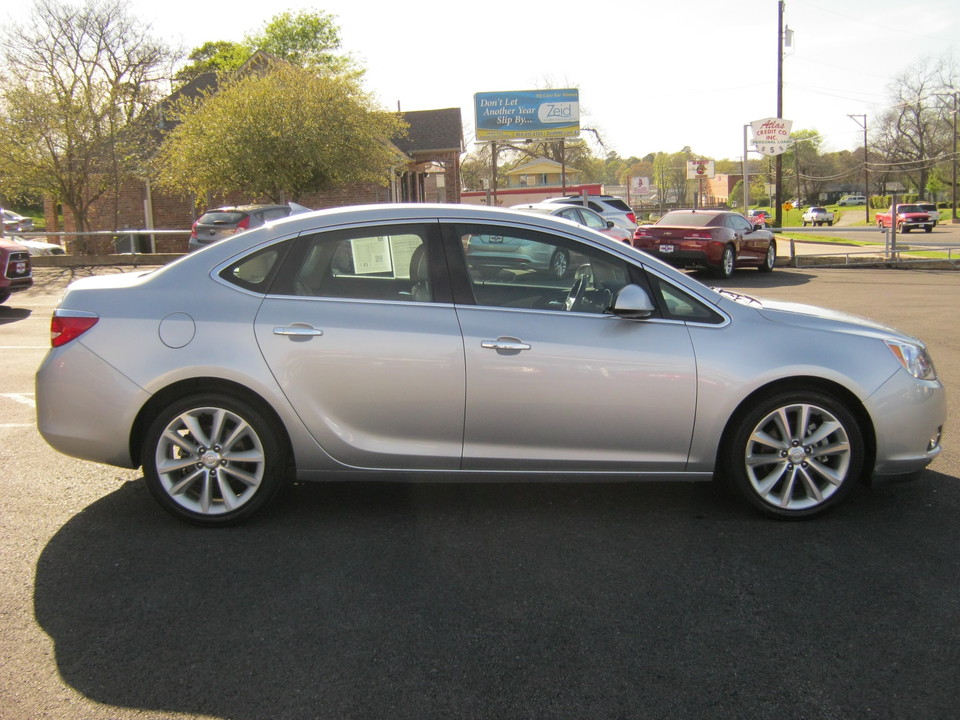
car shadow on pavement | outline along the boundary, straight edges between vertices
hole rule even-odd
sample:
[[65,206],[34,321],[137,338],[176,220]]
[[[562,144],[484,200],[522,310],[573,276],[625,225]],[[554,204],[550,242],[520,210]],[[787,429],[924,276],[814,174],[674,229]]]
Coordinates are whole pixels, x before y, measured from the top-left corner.
[[32,315],[32,310],[27,308],[13,307],[6,305],[0,305],[0,325],[7,324],[23,320],[28,318]]
[[750,269],[738,270],[728,279],[722,279],[707,273],[699,272],[693,273],[693,277],[711,287],[761,288],[792,287],[805,285],[811,282],[816,276],[804,270],[779,268],[769,273],[761,273]]
[[[54,641],[58,675],[95,702],[159,712],[175,711],[242,720],[304,718],[631,717],[641,706],[646,717],[817,717],[824,708],[882,707],[903,718],[934,698],[955,707],[960,695],[953,677],[958,634],[956,595],[938,580],[951,573],[960,541],[957,479],[930,472],[921,482],[858,490],[842,508],[816,522],[786,523],[767,520],[734,502],[712,484],[446,484],[342,483],[293,485],[259,517],[239,527],[210,530],[183,525],[156,508],[141,480],[131,482],[78,513],[49,541],[38,561],[34,599],[36,620]],[[779,682],[775,693],[748,678],[767,677],[774,666],[781,677],[803,678],[803,683]],[[849,667],[856,661],[858,681],[850,683]]]

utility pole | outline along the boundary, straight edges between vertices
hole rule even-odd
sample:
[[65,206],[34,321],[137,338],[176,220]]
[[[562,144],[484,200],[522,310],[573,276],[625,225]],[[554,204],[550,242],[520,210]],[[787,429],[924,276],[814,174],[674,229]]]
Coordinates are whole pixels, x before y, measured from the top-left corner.
[[954,145],[953,152],[952,185],[952,223],[958,223],[957,195],[958,141],[958,114],[960,114],[960,91],[954,90],[953,97],[954,101],[953,122],[953,133]]
[[[870,205],[869,200],[869,194],[868,154],[867,131],[867,115],[848,114],[848,116],[863,128],[864,167],[864,195],[866,199],[865,208],[866,221],[869,226],[870,221],[869,210]],[[857,118],[862,118],[862,126],[859,119]]]
[[[783,52],[784,30],[783,22],[784,8],[784,0],[778,0],[778,29],[777,52],[777,118],[783,119]],[[778,154],[775,159],[775,223],[776,227],[782,227],[782,206],[783,202],[782,193],[782,154]]]

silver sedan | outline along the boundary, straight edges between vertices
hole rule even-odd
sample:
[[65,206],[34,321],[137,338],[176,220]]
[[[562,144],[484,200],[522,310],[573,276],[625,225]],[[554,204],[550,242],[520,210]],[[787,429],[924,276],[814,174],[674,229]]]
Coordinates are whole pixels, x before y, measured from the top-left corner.
[[[142,466],[148,488],[163,507],[183,520],[212,526],[242,520],[263,507],[285,480],[383,476],[504,477],[531,479],[720,479],[764,513],[787,518],[817,515],[837,505],[861,478],[918,473],[939,454],[946,396],[923,342],[901,332],[840,313],[719,292],[629,246],[563,220],[471,205],[396,205],[346,208],[293,216],[211,245],[156,271],[84,278],[69,286],[52,319],[52,346],[36,377],[38,428],[48,443],[68,455],[129,468]],[[467,251],[475,237],[497,237],[505,244],[537,243],[576,260],[569,276],[524,265],[508,266]]]

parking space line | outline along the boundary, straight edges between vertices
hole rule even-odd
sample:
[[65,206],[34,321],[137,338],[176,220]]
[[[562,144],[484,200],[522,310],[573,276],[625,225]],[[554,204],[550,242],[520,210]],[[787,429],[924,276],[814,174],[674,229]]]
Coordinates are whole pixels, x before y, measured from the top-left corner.
[[35,408],[35,393],[0,393],[0,397],[3,397],[28,406],[34,408]]

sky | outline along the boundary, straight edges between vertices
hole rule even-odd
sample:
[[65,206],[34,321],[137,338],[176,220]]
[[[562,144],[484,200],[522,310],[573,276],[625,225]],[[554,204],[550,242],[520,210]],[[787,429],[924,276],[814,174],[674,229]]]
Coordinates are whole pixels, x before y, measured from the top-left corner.
[[[606,149],[625,157],[690,149],[714,159],[739,159],[743,152],[744,124],[777,115],[778,0],[607,0],[601,3],[561,0],[538,3],[456,3],[449,0],[401,0],[374,2],[359,0],[282,0],[276,3],[248,0],[126,0],[133,15],[151,27],[155,35],[187,52],[211,40],[240,40],[284,10],[323,11],[333,15],[341,30],[342,48],[366,68],[364,85],[384,109],[409,111],[461,107],[466,143],[473,142],[475,93],[578,87],[582,127],[595,129]],[[793,122],[793,130],[817,130],[823,138],[824,151],[852,150],[863,145],[863,127],[848,115],[866,115],[868,131],[891,102],[889,85],[920,63],[950,57],[960,64],[960,8],[955,0],[785,0],[784,25],[793,31],[793,47],[783,51],[783,117]],[[29,19],[29,2],[4,12],[13,22]]]

